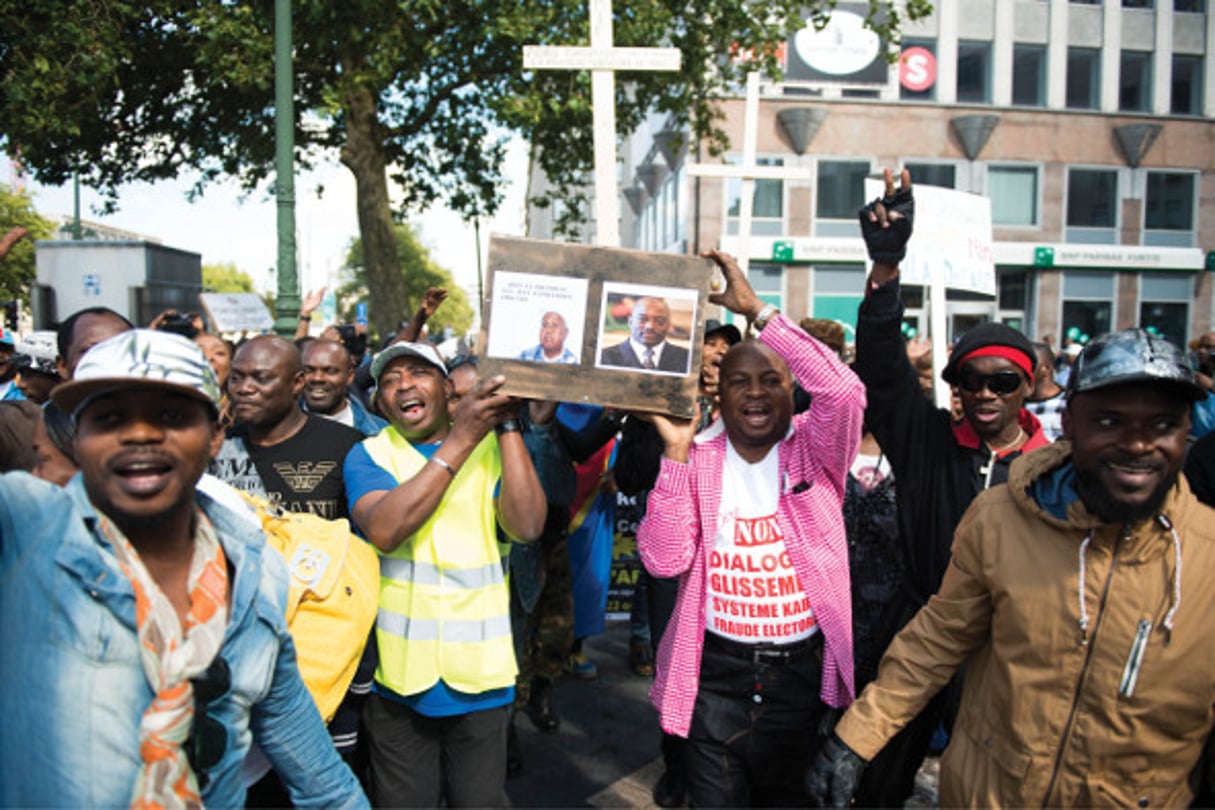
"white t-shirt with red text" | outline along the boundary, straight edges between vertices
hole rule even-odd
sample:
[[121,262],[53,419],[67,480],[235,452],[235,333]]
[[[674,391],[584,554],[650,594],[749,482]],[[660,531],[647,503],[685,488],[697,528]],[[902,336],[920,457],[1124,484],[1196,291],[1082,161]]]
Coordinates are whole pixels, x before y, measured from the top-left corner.
[[763,460],[751,465],[727,442],[718,525],[709,556],[706,607],[706,629],[720,636],[744,643],[789,643],[806,639],[818,631],[813,613],[788,555],[777,517],[781,485],[778,449],[775,445]]

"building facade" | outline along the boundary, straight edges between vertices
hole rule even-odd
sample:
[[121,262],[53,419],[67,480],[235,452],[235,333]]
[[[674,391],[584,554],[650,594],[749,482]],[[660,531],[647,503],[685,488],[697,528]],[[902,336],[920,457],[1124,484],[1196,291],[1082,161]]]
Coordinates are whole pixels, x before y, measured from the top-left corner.
[[[1210,251],[1215,247],[1215,61],[1211,57],[1215,20],[1202,0],[938,0],[934,15],[906,26],[899,64],[884,63],[875,37],[855,24],[865,6],[840,2],[828,31],[799,33],[785,46],[786,80],[761,87],[757,128],[756,163],[800,170],[798,178],[756,180],[749,243],[750,275],[755,288],[794,317],[829,317],[853,325],[863,289],[865,258],[854,215],[865,199],[864,180],[886,167],[910,169],[914,181],[983,195],[991,200],[996,295],[949,290],[945,318],[951,339],[980,321],[999,320],[1060,345],[1066,335],[1093,335],[1128,326],[1151,327],[1183,345],[1213,327]],[[622,245],[654,251],[693,252],[713,247],[737,252],[742,181],[692,175],[688,167],[706,150],[685,146],[662,118],[655,117],[621,145]],[[745,102],[740,91],[722,100],[723,124],[732,145],[725,162],[740,162]],[[927,326],[924,287],[905,287],[910,328]]]

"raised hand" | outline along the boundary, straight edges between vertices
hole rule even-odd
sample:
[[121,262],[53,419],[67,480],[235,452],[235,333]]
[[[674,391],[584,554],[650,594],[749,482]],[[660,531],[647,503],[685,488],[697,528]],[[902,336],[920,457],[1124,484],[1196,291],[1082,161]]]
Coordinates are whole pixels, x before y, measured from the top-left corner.
[[506,379],[502,374],[491,377],[480,379],[467,394],[460,399],[455,408],[453,415],[452,434],[462,433],[474,444],[482,438],[501,421],[514,415],[518,410],[520,399],[499,392]]
[[763,302],[755,293],[734,257],[717,250],[713,249],[700,253],[702,257],[710,259],[718,265],[725,279],[726,285],[724,290],[710,293],[709,298],[710,302],[724,307],[751,320],[763,309]]
[[896,191],[892,169],[886,168],[884,172],[885,190],[884,196],[867,204],[858,211],[858,218],[870,258],[876,262],[896,265],[905,255],[907,242],[912,234],[914,218],[914,204],[910,173],[906,168],[900,173],[900,185]]
[[301,318],[308,317],[320,307],[323,301],[327,288],[323,286],[318,290],[310,291],[301,301],[299,314]]
[[444,288],[438,288],[432,287],[427,289],[419,306],[419,312],[423,317],[428,318],[433,315],[440,305],[448,297],[448,291]]

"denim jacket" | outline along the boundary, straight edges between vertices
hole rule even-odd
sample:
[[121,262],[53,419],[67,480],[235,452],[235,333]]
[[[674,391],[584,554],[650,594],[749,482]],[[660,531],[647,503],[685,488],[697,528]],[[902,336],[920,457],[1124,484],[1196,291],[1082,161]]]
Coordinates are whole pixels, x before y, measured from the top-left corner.
[[[154,696],[141,667],[135,625],[135,601],[131,586],[96,527],[97,516],[79,474],[63,489],[21,472],[0,476],[0,681],[0,806],[124,806],[129,804],[140,761],[138,726]],[[231,670],[232,688],[206,711],[227,730],[225,753],[208,775],[201,799],[210,807],[238,807],[245,801],[240,766],[254,738],[274,765],[298,806],[366,807],[368,803],[352,773],[338,757],[318,713],[301,680],[284,616],[288,572],[279,556],[267,553],[263,535],[235,514],[201,493],[196,501],[214,525],[228,561],[231,583],[229,621],[220,653]]]

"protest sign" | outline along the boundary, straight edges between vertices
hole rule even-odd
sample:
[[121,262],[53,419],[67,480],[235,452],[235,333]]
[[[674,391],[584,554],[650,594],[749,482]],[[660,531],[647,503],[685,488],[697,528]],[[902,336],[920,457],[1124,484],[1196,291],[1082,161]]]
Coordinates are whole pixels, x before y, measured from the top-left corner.
[[712,263],[700,258],[525,239],[494,235],[490,240],[489,269],[478,349],[483,373],[506,375],[506,392],[525,397],[585,403],[688,417],[693,415],[708,286],[714,272]]

